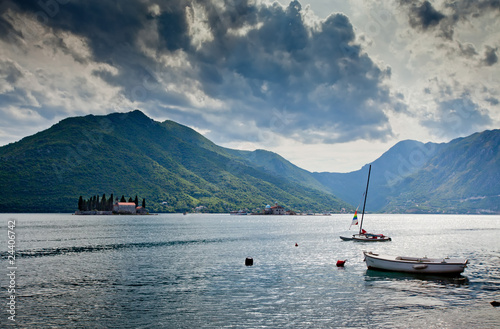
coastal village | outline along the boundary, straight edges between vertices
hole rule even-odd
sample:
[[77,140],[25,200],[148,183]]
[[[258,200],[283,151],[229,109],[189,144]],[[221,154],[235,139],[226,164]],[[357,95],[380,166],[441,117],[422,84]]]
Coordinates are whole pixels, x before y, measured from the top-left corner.
[[[139,200],[136,195],[135,199],[129,198],[128,200],[123,196],[119,199],[118,197],[114,198],[112,193],[108,199],[104,193],[102,196],[96,195],[88,199],[84,199],[81,195],[78,202],[78,210],[73,214],[78,215],[149,215],[150,213],[146,206],[146,202],[144,198],[141,205],[139,205]],[[262,209],[255,209],[251,211],[247,209],[241,209],[237,211],[230,211],[229,215],[321,215],[323,216],[332,214],[328,212],[318,213],[308,213],[296,212],[291,210],[287,210],[276,202],[273,206],[268,204]],[[200,205],[190,211],[193,213],[204,213],[208,211],[207,207]],[[344,213],[346,209],[342,209],[342,213]],[[184,212],[186,215],[188,212]]]
[[275,203],[275,205],[274,206],[266,205],[266,206],[263,210],[257,209],[251,212],[246,209],[245,210],[241,209],[238,211],[231,211],[230,214],[233,215],[295,215],[295,212],[291,211],[286,211],[285,208]]
[[[231,211],[230,214],[233,215],[306,215],[313,216],[318,215],[325,216],[329,216],[332,214],[329,212],[318,213],[308,212],[304,213],[300,212],[296,212],[291,210],[287,210],[282,206],[278,205],[276,202],[274,206],[266,205],[265,209],[257,209],[253,211],[249,211],[248,209],[241,209],[237,211]],[[341,213],[345,213],[347,212],[345,208],[341,208]]]

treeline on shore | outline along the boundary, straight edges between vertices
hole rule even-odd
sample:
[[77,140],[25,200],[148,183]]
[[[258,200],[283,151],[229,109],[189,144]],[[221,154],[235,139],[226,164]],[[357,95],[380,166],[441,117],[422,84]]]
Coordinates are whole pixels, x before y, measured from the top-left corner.
[[[83,196],[80,196],[78,202],[78,211],[113,211],[114,201],[114,196],[112,193],[108,199],[104,193],[101,198],[98,194],[93,196],[88,199],[83,199]],[[118,202],[126,202],[135,203],[136,207],[139,205],[138,196],[136,195],[134,200],[129,196],[128,202],[123,194]],[[142,207],[146,209],[146,201],[143,197],[142,203]],[[115,199],[118,201],[118,198]]]

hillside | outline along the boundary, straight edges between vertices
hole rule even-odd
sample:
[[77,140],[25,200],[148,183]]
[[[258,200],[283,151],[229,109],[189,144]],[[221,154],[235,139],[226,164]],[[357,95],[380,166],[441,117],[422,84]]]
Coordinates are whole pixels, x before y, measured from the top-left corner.
[[[424,144],[416,141],[401,141],[372,163],[372,169],[367,210],[375,212],[410,213],[500,213],[500,129],[474,134],[468,137],[456,139],[448,143],[439,144],[429,143]],[[356,207],[362,198],[368,169],[365,165],[362,169],[349,173],[313,173],[312,175],[332,193]]]
[[[311,173],[296,166],[277,154],[265,150],[247,151],[234,150],[218,146],[190,128],[171,121],[156,122],[137,110],[128,113],[68,118],[46,130],[0,148],[0,212],[73,212],[76,208],[79,195],[88,198],[97,194],[146,198],[148,208],[154,212],[180,212],[204,205],[209,212],[225,212],[242,208],[260,208],[277,201],[286,208],[298,211],[339,211],[343,208],[350,211],[361,203],[366,181],[368,165],[357,171],[346,173]],[[413,213],[500,213],[500,129],[478,133],[443,144],[425,143],[409,140],[399,142],[373,162],[367,210],[371,212]]]
[[[92,116],[68,118],[46,130],[0,148],[0,212],[71,212],[76,209],[79,196],[89,197],[96,194],[135,196],[146,198],[148,209],[157,212],[172,212],[189,211],[193,208],[202,205],[212,212],[224,212],[242,207],[257,208],[276,201],[288,209],[307,211],[337,211],[351,207],[323,190],[321,185],[313,186],[314,178],[305,184],[257,165],[247,153],[219,147],[193,130],[171,121],[156,122],[137,110],[129,113],[116,113],[105,116]],[[277,155],[271,154],[267,156],[278,158],[293,170],[302,171]]]
[[315,179],[313,175],[309,172],[296,166],[276,153],[264,150],[247,151],[237,150],[227,150],[233,155],[241,157],[247,161],[249,165],[257,167],[272,175],[284,178],[298,184],[323,191],[328,192],[328,188]]
[[[381,211],[388,203],[390,198],[396,193],[395,185],[406,177],[420,170],[442,145],[430,143],[424,144],[420,142],[411,140],[406,140],[398,143],[372,163],[372,172],[369,190],[369,197],[367,201],[367,209],[374,212]],[[348,173],[312,173],[313,176],[326,187],[333,194],[355,206],[356,206],[362,201],[365,188],[368,171],[368,165],[364,165],[360,170]]]
[[452,141],[443,147],[417,172],[408,176],[394,185],[394,190],[398,192],[393,194],[391,200],[384,210],[388,212],[397,213],[402,211],[424,213],[500,213],[500,130],[494,130],[474,134],[465,138],[460,138]]

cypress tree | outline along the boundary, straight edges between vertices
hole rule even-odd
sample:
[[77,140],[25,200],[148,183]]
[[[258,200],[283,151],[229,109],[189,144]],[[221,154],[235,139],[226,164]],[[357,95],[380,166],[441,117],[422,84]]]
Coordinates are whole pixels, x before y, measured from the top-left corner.
[[134,202],[137,208],[138,204],[138,197],[136,194]]
[[84,197],[80,196],[78,202],[78,210],[81,211],[83,210],[83,198]]
[[106,196],[104,193],[101,200],[101,204],[100,207],[102,211],[106,211],[107,209],[107,203]]
[[96,197],[96,202],[95,206],[96,210],[100,211],[101,209],[100,198],[98,194]]
[[123,194],[120,201],[121,202],[126,202],[126,200]]
[[142,205],[142,206],[145,210],[146,206],[146,203],[145,198],[143,198]]
[[130,196],[128,202],[130,203],[134,202]]
[[112,211],[113,207],[113,203],[114,201],[113,196],[113,192],[108,200],[108,204],[107,206],[108,210],[107,208],[108,211]]

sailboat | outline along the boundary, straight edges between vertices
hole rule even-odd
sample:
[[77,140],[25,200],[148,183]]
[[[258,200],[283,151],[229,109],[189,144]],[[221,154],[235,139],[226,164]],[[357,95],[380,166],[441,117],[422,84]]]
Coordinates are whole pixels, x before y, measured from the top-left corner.
[[[373,242],[378,242],[391,241],[391,238],[382,234],[375,234],[366,232],[362,227],[363,223],[364,216],[367,197],[369,183],[371,170],[371,164],[369,170],[366,189],[364,196],[364,201],[362,213],[361,222],[359,228],[359,233],[351,236],[353,237],[348,237],[340,236],[341,239],[345,241],[352,241]],[[354,225],[357,225],[357,211],[356,209],[353,221]]]

